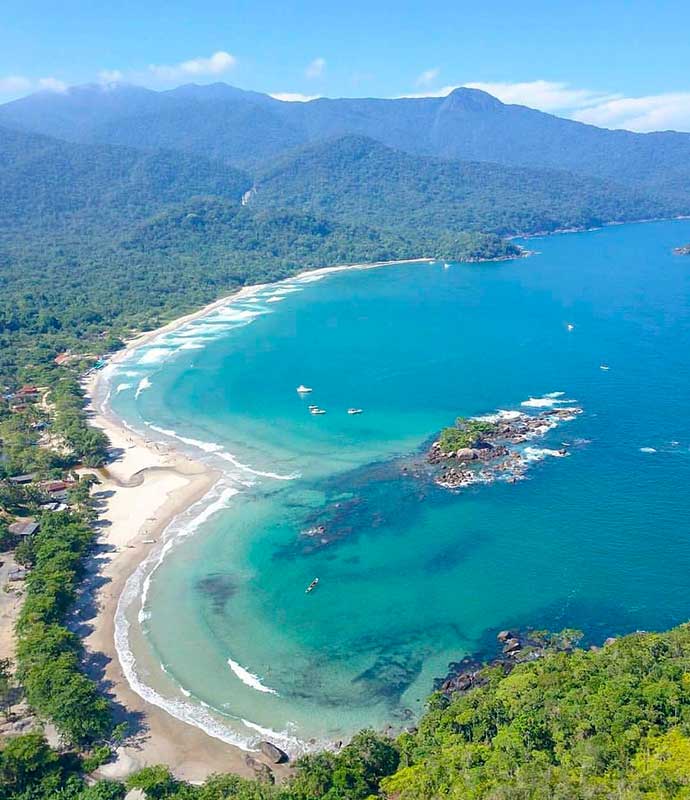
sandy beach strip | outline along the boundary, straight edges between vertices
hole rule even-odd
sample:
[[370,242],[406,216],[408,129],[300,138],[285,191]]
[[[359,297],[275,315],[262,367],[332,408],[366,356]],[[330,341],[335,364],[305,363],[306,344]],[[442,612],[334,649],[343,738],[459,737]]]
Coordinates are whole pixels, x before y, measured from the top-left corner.
[[159,445],[147,441],[100,414],[95,414],[92,423],[109,435],[115,459],[104,469],[97,471],[101,484],[94,489],[101,506],[97,559],[100,587],[96,593],[97,616],[90,621],[92,632],[84,639],[87,652],[105,655],[104,679],[109,693],[118,705],[126,709],[130,718],[138,717],[139,732],[132,741],[117,749],[117,761],[101,768],[102,777],[123,777],[143,766],[162,763],[171,767],[179,778],[198,782],[214,772],[235,772],[250,776],[242,751],[209,736],[199,729],[177,720],[158,707],[148,704],[129,687],[121,668],[114,643],[114,618],[118,600],[126,580],[148,553],[172,519],[206,495],[216,482],[218,475],[206,466]]
[[[252,777],[253,773],[245,764],[245,752],[214,737],[147,702],[131,688],[122,671],[114,642],[114,620],[118,601],[128,578],[145,558],[170,522],[208,494],[220,476],[206,465],[190,458],[165,444],[147,439],[128,429],[104,407],[99,406],[104,373],[92,372],[84,383],[92,414],[90,423],[108,435],[114,459],[103,469],[97,471],[101,482],[94,490],[101,506],[97,561],[100,587],[95,596],[97,610],[92,631],[84,640],[87,651],[105,656],[104,680],[113,699],[131,715],[141,718],[142,733],[117,750],[117,761],[101,768],[98,774],[109,778],[124,777],[142,766],[161,763],[169,766],[180,780],[201,781],[214,772],[232,772]],[[129,341],[125,348],[112,356],[108,363],[118,363],[149,342],[184,325],[213,313],[217,309],[279,283],[248,286]],[[346,265],[306,271],[285,280],[307,282],[334,272],[352,269],[367,269],[406,263],[429,263],[434,259],[422,258],[409,260]],[[278,778],[285,774],[289,768],[271,765]]]

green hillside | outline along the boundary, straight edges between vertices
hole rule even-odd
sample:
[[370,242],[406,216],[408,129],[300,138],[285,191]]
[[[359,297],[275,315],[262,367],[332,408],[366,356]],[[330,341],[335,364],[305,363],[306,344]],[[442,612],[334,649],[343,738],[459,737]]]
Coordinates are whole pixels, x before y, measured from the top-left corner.
[[306,103],[284,102],[256,92],[248,92],[220,83],[209,86],[188,85],[161,93],[127,85],[74,87],[65,93],[42,92],[0,106],[0,125],[53,135],[73,141],[109,143],[149,149],[168,148],[226,160],[237,165],[254,168],[295,148],[347,135],[365,136],[405,152],[454,159],[559,170],[635,185],[678,192],[682,201],[687,195],[690,176],[690,134],[670,131],[646,134],[598,128],[517,105],[508,105],[477,89],[459,88],[446,97],[382,99],[374,98],[317,99]]
[[306,148],[294,155],[283,157],[257,174],[252,205],[259,207],[281,207],[287,203],[295,211],[314,213],[343,221],[372,220],[379,226],[393,229],[406,228],[482,230],[503,234],[528,233],[597,226],[605,223],[669,216],[690,209],[690,196],[684,205],[663,192],[643,191],[609,181],[558,171],[511,167],[496,164],[450,161],[409,155],[363,137],[349,136]]
[[250,185],[249,176],[221,162],[170,151],[142,151],[117,146],[75,144],[44,136],[0,128],[0,223],[6,235],[11,234],[7,227],[27,229],[34,234],[41,229],[52,232],[71,229],[81,235],[85,229],[119,230],[132,222],[176,202],[199,195],[214,195],[238,202]]
[[[448,699],[435,694],[417,728],[393,740],[365,730],[340,751],[308,755],[297,762],[293,779],[278,787],[229,775],[211,777],[200,787],[175,780],[166,767],[146,767],[127,781],[127,787],[144,789],[148,798],[212,800],[368,800],[379,797],[394,800],[680,800],[690,797],[690,627],[685,625],[663,634],[638,633],[593,650],[553,651],[542,658],[520,664],[506,675],[501,667],[485,671],[482,685]],[[1,797],[5,800],[57,797],[87,800],[124,797],[123,784],[101,782],[87,789],[78,776],[81,764],[73,758],[50,753],[35,734],[8,741],[0,755]]]

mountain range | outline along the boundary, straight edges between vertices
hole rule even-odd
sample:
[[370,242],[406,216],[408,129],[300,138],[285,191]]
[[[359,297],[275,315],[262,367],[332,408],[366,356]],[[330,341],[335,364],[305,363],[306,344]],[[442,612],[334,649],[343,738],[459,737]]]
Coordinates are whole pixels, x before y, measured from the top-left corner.
[[690,176],[690,134],[670,132],[644,134],[602,129],[520,106],[506,104],[478,89],[459,88],[442,98],[363,99],[318,99],[303,103],[286,102],[219,83],[206,86],[188,85],[162,92],[124,85],[75,87],[63,93],[43,92],[0,106],[0,124],[78,142],[117,144],[138,148],[181,150],[251,168],[298,147],[352,134],[367,137],[404,152],[446,158],[571,171],[590,176],[683,192]]

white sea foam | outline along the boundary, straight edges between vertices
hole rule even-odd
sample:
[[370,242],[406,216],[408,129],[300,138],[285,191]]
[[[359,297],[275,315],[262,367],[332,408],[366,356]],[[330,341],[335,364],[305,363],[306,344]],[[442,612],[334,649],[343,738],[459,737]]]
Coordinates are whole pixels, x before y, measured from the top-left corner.
[[151,387],[152,383],[148,377],[145,377],[140,380],[135,393],[135,399],[137,399],[143,391]]
[[292,473],[287,475],[256,469],[242,462],[232,454],[227,451],[220,445],[216,443],[211,443],[193,438],[180,435],[174,430],[162,428],[150,423],[146,423],[151,429],[190,446],[201,450],[205,453],[214,455],[230,463],[240,471],[259,477],[264,477],[282,481],[293,480],[300,477],[300,473]]
[[285,296],[277,295],[274,296],[270,297],[269,296],[266,300],[267,303],[274,303],[283,301],[286,299]]
[[228,321],[251,321],[257,317],[270,312],[266,309],[257,309],[259,308],[250,309],[234,308],[230,306],[220,308],[216,313],[223,322]]
[[260,739],[268,739],[278,742],[289,754],[294,755],[302,754],[311,751],[320,751],[328,747],[329,742],[325,741],[321,742],[312,740],[307,744],[300,740],[293,732],[296,726],[290,723],[284,731],[278,731],[260,725],[247,719],[241,718],[241,722],[249,729],[259,734]]
[[570,454],[564,453],[558,450],[547,448],[526,447],[523,452],[523,456],[527,462],[533,462],[540,461],[548,457],[564,457]]
[[170,348],[158,346],[159,347],[154,347],[144,350],[138,361],[139,364],[146,365],[159,363],[169,357],[171,354]]
[[576,401],[569,399],[563,399],[564,392],[551,392],[538,397],[531,397],[527,400],[521,402],[521,406],[535,408],[550,408],[560,404],[568,404]]
[[657,449],[652,447],[641,447],[639,448],[640,452],[652,454],[657,452]]
[[515,410],[499,410],[497,413],[491,414],[476,417],[477,420],[489,422],[495,422],[515,420],[526,415],[522,412]]
[[250,672],[231,658],[228,658],[227,662],[235,675],[246,685],[260,692],[278,695],[276,690],[264,685],[258,676]]
[[132,384],[128,383],[121,383],[116,386],[115,394],[119,394],[124,391],[128,389],[132,388]]

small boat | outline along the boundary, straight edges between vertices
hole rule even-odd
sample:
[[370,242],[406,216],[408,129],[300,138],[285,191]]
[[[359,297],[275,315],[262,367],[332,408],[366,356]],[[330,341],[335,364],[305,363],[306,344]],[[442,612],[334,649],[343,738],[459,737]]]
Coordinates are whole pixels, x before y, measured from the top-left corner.
[[310,413],[313,415],[321,415],[326,413],[327,412],[323,409],[318,407],[313,407],[315,408],[310,408]]
[[571,323],[567,323],[567,329],[570,333],[571,332],[573,331],[575,326]]
[[601,366],[600,364],[600,369],[604,371],[607,371],[611,368],[607,365],[603,364]]
[[445,269],[449,269],[450,265],[450,264],[446,262],[443,264],[443,268]]
[[319,408],[318,405],[312,404],[311,403],[308,407],[309,411],[311,411],[315,410]]
[[348,415],[356,415],[360,414],[364,411],[363,410],[359,408],[349,408],[347,411]]
[[313,392],[312,388],[306,386],[302,384],[301,384],[296,388],[297,393],[302,394],[307,394]]
[[307,588],[306,587],[305,593],[309,593],[313,591],[313,589],[317,586],[319,582],[319,578],[317,577],[312,580],[312,581]]

